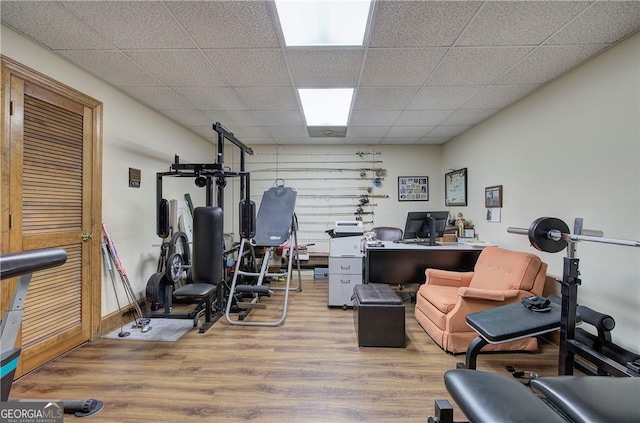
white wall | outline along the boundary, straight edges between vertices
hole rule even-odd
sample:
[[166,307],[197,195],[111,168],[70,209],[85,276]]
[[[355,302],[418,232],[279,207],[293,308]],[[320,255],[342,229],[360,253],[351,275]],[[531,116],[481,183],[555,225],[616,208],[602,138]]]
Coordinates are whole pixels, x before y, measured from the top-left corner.
[[[549,265],[549,273],[561,278],[564,252],[553,254],[538,252],[530,247],[528,237],[506,233],[507,226],[527,228],[537,217],[548,216],[560,218],[572,229],[574,217],[583,217],[585,228],[603,230],[606,237],[639,240],[640,234],[640,34],[637,34],[446,144],[443,151],[443,169],[469,167],[469,206],[460,210],[473,220],[481,237],[511,249],[537,252]],[[613,333],[614,341],[636,352],[640,351],[640,315],[637,310],[640,305],[640,249],[613,245],[580,242],[577,249],[583,285],[578,290],[579,302],[614,317],[617,324]],[[485,222],[484,187],[503,184],[504,196],[501,223]]]
[[[314,243],[309,252],[329,252],[329,237],[324,231],[333,228],[336,220],[350,221],[356,218],[354,213],[359,202],[359,196],[367,194],[367,190],[355,189],[373,187],[370,200],[374,207],[364,207],[364,211],[373,211],[375,215],[362,215],[364,222],[375,222],[364,225],[366,232],[376,226],[392,226],[404,228],[406,213],[413,210],[442,210],[444,202],[444,179],[441,167],[441,145],[377,145],[373,146],[355,145],[273,145],[254,147],[255,155],[247,157],[247,170],[251,171],[251,196],[258,206],[264,189],[274,186],[275,178],[283,178],[287,186],[295,188],[299,192],[295,210],[300,224],[298,238],[301,243]],[[429,176],[430,201],[398,201],[398,176]],[[340,168],[381,168],[386,171],[382,176],[382,185],[374,188],[373,181],[361,178],[358,171],[326,171]],[[263,172],[259,170],[277,169],[307,168],[296,172],[282,171]],[[366,171],[366,177],[375,177],[375,171]],[[370,153],[359,157],[356,152]],[[357,196],[353,198],[340,197],[345,195]],[[353,206],[339,206],[349,204]]]
[[[144,295],[147,279],[155,271],[159,248],[151,245],[160,243],[160,239],[155,235],[156,172],[168,170],[176,152],[185,162],[201,162],[204,156],[215,162],[216,146],[181,126],[167,119],[132,99],[103,81],[94,77],[3,25],[1,31],[1,50],[2,54],[103,102],[103,219],[115,243],[134,289],[140,296]],[[193,180],[165,184],[166,198],[183,198],[184,193],[190,191],[195,203],[204,204],[203,190],[195,190]],[[102,316],[115,311],[117,307],[111,283],[105,272],[103,276]],[[128,188],[128,167],[140,169],[142,174],[141,188]],[[120,300],[124,302],[124,292],[119,291]]]

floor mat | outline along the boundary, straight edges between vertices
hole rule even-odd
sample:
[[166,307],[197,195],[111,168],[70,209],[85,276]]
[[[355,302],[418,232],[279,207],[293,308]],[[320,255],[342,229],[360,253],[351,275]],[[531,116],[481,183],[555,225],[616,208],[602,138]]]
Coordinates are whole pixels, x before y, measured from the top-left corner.
[[157,318],[150,320],[151,329],[144,333],[138,328],[132,328],[132,323],[129,323],[124,326],[124,331],[129,332],[130,336],[122,337],[118,336],[121,331],[120,328],[102,337],[110,339],[131,340],[166,341],[176,341],[194,327],[192,319],[169,319]]

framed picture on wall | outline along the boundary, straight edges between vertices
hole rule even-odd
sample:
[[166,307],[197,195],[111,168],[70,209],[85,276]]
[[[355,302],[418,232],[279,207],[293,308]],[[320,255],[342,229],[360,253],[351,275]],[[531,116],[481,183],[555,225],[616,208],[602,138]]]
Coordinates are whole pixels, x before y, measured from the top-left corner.
[[425,176],[400,176],[398,179],[398,201],[429,201],[429,187],[428,182],[429,178]]
[[503,187],[501,184],[496,186],[485,187],[485,208],[502,208]]
[[462,168],[445,174],[445,206],[467,206],[467,168]]

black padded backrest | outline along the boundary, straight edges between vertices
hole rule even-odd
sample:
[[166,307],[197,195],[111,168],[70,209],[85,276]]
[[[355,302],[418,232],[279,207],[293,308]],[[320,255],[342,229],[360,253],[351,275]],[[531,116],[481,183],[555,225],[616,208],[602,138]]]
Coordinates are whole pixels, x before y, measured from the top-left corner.
[[224,276],[223,259],[224,248],[223,231],[223,210],[218,207],[197,207],[194,211],[193,238],[192,267],[192,277],[194,283],[203,283],[218,284],[222,281]]
[[268,247],[275,246],[279,246],[288,240],[295,208],[297,193],[295,189],[287,187],[272,187],[265,191],[258,210],[256,221],[256,234],[254,238],[255,245]]

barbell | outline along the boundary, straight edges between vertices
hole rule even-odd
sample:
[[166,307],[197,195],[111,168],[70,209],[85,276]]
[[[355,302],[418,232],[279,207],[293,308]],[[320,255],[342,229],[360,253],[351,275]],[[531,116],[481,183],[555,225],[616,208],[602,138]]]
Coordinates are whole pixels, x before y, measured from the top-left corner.
[[604,237],[602,232],[585,230],[580,234],[571,234],[569,228],[564,221],[556,218],[548,217],[542,217],[535,220],[528,229],[524,228],[508,227],[506,232],[517,234],[528,235],[531,245],[538,250],[551,253],[556,253],[566,248],[569,242],[574,242],[583,241],[604,243],[627,246],[640,247],[640,241],[611,238]]

